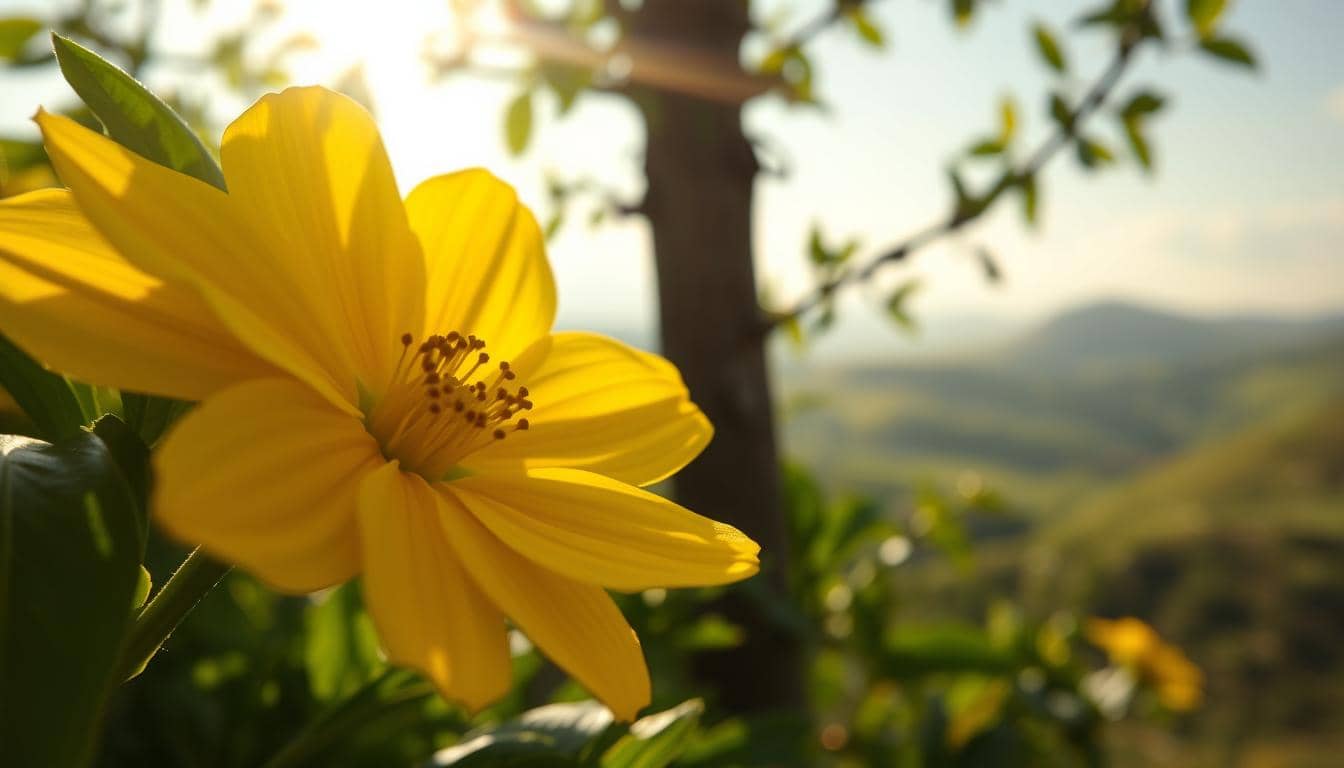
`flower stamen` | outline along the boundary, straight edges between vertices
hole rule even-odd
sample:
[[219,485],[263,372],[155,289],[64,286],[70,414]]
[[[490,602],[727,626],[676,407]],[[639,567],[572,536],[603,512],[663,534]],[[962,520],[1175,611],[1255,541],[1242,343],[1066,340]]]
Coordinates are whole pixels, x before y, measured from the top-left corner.
[[528,430],[530,423],[518,415],[535,407],[525,386],[513,386],[518,376],[507,360],[491,368],[485,340],[453,330],[445,335],[430,335],[417,346],[411,333],[401,335],[403,350],[382,397],[367,415],[366,423],[388,457],[399,459],[406,468],[433,480],[445,475],[465,456],[494,441],[505,439],[510,432]]

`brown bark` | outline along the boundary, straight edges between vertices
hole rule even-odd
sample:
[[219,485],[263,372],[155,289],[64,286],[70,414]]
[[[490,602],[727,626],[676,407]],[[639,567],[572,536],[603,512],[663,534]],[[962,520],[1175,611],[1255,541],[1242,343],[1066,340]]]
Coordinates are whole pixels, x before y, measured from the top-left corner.
[[[658,277],[663,352],[680,368],[692,395],[716,427],[716,436],[704,453],[676,477],[678,500],[699,513],[734,524],[762,544],[762,590],[784,599],[787,588],[788,549],[767,365],[761,336],[751,230],[754,181],[759,167],[741,126],[741,103],[660,89],[634,94],[645,117],[647,193],[642,209],[651,224]],[[740,587],[732,589],[717,608],[746,630],[743,647],[701,657],[698,671],[715,690],[720,705],[731,712],[804,707],[800,638],[772,622],[760,599]],[[629,37],[677,50],[724,71],[741,74],[737,51],[748,24],[746,3],[727,0],[647,0],[630,21]],[[639,81],[637,58],[633,80]]]

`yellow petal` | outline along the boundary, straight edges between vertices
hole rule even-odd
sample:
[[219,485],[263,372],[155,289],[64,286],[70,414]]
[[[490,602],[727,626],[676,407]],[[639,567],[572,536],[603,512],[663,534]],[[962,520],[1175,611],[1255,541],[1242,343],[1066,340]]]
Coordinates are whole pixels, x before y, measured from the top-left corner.
[[426,331],[445,333],[452,330],[476,335],[486,340],[495,359],[510,360],[549,331],[556,311],[556,291],[551,271],[545,256],[543,236],[532,213],[519,202],[515,190],[486,171],[475,169],[429,179],[416,187],[406,199],[407,214],[424,251],[427,278]]
[[475,712],[506,694],[511,686],[512,670],[503,615],[469,578],[443,535],[434,491],[418,476],[403,473],[391,462],[367,476],[360,488],[359,511],[365,601],[390,660],[423,671],[446,697],[462,702]]
[[701,452],[713,435],[712,426],[691,400],[676,368],[663,359],[595,334],[560,333],[533,345],[519,358],[516,366],[536,408],[527,415],[530,429],[512,433],[466,458],[464,465],[478,472],[513,471],[541,467],[572,467],[600,473],[634,485],[646,485],[663,480],[679,470]]
[[37,118],[51,161],[87,218],[125,259],[143,271],[168,283],[185,283],[197,291],[231,332],[255,353],[313,386],[336,404],[356,402],[354,371],[343,346],[325,337],[309,306],[311,296],[288,267],[282,243],[267,242],[227,195],[205,183],[153,163],[66,118],[39,111]]
[[411,232],[393,174],[375,124],[368,112],[351,98],[320,87],[304,87],[264,96],[232,123],[224,133],[220,156],[231,198],[268,239],[281,245],[289,271],[314,299],[310,306],[331,343],[345,344],[368,390],[379,391],[402,349],[400,336],[420,331],[424,300],[424,265],[418,242]]
[[440,484],[441,520],[446,536],[479,586],[549,658],[576,678],[623,721],[631,721],[650,700],[650,681],[638,640],[609,596],[601,588],[574,581],[529,561],[504,544],[464,508],[451,489]]
[[360,570],[356,507],[359,484],[368,473],[386,463],[359,420],[338,410],[305,385],[291,379],[265,379],[246,382],[219,393],[192,411],[170,432],[155,457],[156,486],[152,511],[171,535],[240,566],[284,592],[305,593],[346,581]]
[[662,587],[710,586],[737,581],[757,573],[759,546],[735,528],[704,517],[649,492],[592,473],[569,469],[537,469],[516,475],[493,474],[468,477],[453,482],[450,487],[473,514],[501,540],[530,559],[575,580],[625,591]]
[[196,401],[244,379],[276,375],[276,370],[238,343],[194,292],[180,285],[169,285],[140,271],[120,257],[89,224],[66,191],[53,189],[34,192],[0,201],[0,329],[43,364],[80,380],[130,390]]

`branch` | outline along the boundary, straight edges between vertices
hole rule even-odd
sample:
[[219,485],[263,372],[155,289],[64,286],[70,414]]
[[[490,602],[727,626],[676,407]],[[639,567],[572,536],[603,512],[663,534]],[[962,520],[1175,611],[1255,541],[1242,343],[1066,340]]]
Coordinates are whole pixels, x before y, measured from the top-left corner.
[[849,268],[823,283],[788,311],[766,313],[762,321],[762,336],[782,324],[794,321],[828,301],[838,290],[851,284],[868,281],[886,265],[906,260],[911,254],[940,239],[957,232],[986,213],[1011,188],[1034,176],[1076,137],[1079,125],[1098,111],[1105,104],[1131,63],[1140,39],[1127,33],[1119,43],[1115,56],[1075,109],[1067,125],[1062,125],[1037,148],[1020,167],[1006,171],[983,195],[972,198],[973,203],[970,207],[959,205],[943,220],[928,226],[901,242],[890,247],[864,264]]

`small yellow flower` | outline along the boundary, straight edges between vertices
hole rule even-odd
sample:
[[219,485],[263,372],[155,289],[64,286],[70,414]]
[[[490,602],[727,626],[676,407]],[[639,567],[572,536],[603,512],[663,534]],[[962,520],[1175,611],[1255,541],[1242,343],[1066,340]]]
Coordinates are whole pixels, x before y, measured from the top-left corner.
[[674,473],[702,451],[712,431],[669,362],[594,334],[551,333],[556,295],[537,222],[508,186],[479,169],[437,177],[416,186],[403,204],[373,121],[354,101],[320,88],[303,88],[265,96],[226,130],[220,155],[229,193],[159,166],[67,119],[40,112],[37,118],[53,165],[69,189],[34,192],[0,202],[0,329],[51,368],[90,382],[201,402],[156,451],[154,513],[168,532],[245,568],[281,591],[304,594],[362,575],[366,602],[391,660],[425,671],[445,694],[477,709],[503,695],[511,685],[505,616],[626,721],[650,700],[648,673],[637,640],[606,591],[729,583],[756,573],[758,546],[742,534],[641,489]]
[[1126,617],[1113,620],[1094,617],[1087,622],[1086,635],[1090,641],[1105,652],[1112,663],[1129,670],[1141,681],[1151,686],[1162,705],[1174,711],[1191,711],[1201,704],[1203,696],[1203,673],[1180,649],[1163,641],[1152,627],[1137,618]]

